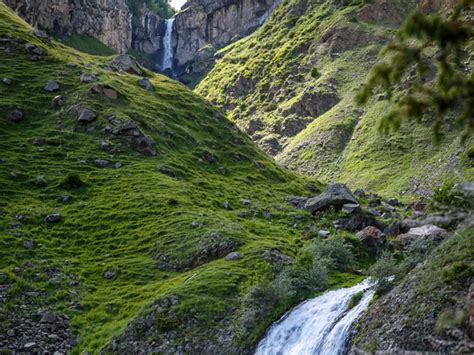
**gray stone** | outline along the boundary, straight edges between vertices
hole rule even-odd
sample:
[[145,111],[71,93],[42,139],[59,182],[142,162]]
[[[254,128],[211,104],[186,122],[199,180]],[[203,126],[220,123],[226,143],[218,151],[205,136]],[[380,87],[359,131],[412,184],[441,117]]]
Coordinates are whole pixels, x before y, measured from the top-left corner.
[[154,140],[151,137],[148,136],[141,138],[138,143],[137,150],[139,153],[145,156],[154,156],[157,154]]
[[390,204],[392,206],[399,206],[400,204],[400,203],[396,198],[392,198],[388,200],[388,204]]
[[224,201],[223,205],[224,209],[229,209],[230,207],[230,205],[228,201]]
[[50,80],[46,85],[44,88],[44,91],[50,92],[54,92],[59,91],[60,88],[58,82],[54,80]]
[[113,268],[110,268],[104,272],[103,277],[108,280],[112,279],[116,276],[117,272],[117,270]]
[[384,234],[377,228],[372,226],[368,226],[361,231],[356,234],[358,238],[366,248],[372,249],[376,249],[380,247],[384,244],[386,239]]
[[80,113],[78,120],[80,123],[85,124],[93,122],[96,118],[97,117],[95,113],[91,110],[87,108],[84,108]]
[[143,78],[138,81],[139,86],[140,86],[148,91],[153,91],[154,87],[153,86],[148,78]]
[[52,214],[48,215],[45,217],[45,221],[49,223],[56,223],[61,221],[62,219],[60,215],[61,214],[55,213],[57,214]]
[[252,203],[250,199],[241,199],[240,202],[242,205],[246,205],[247,206],[252,204],[250,203]]
[[22,242],[22,246],[26,249],[33,249],[35,246],[35,242],[32,240],[23,240]]
[[98,159],[94,161],[94,164],[97,166],[95,167],[103,168],[107,167],[110,163],[108,160],[102,159]]
[[198,228],[202,226],[202,223],[198,221],[192,221],[191,223],[191,227],[194,228]]
[[24,117],[24,115],[22,111],[18,109],[9,113],[9,114],[7,117],[9,121],[16,123],[21,121]]
[[225,256],[225,260],[231,260],[229,261],[236,260],[237,260],[241,258],[241,254],[238,252],[232,252],[230,253]]
[[126,54],[122,54],[117,56],[111,61],[106,64],[109,64],[112,69],[112,70],[120,72],[127,72],[131,74],[138,75],[142,75],[142,71],[139,66],[138,64],[130,55]]
[[57,319],[53,312],[49,311],[47,311],[43,313],[41,318],[40,323],[52,323],[56,322],[56,318]]
[[81,73],[80,79],[81,83],[88,83],[92,82],[96,80],[96,76],[94,74],[90,73]]
[[35,146],[43,146],[45,144],[44,139],[40,138],[34,138],[32,141],[32,145]]
[[317,212],[326,210],[332,207],[337,210],[341,209],[343,205],[349,203],[358,204],[358,201],[347,187],[346,185],[342,184],[336,184],[327,186],[323,193],[317,196],[308,199],[305,204],[303,208],[313,214]]
[[23,346],[24,351],[25,350],[31,350],[35,348],[36,348],[37,344],[34,342],[29,342],[27,343]]
[[362,197],[361,198],[366,196],[366,192],[363,189],[359,188],[354,191],[354,195],[358,197]]
[[64,105],[64,101],[62,97],[63,96],[55,96],[53,100],[52,101],[52,107],[55,108],[63,107]]
[[11,85],[13,82],[14,81],[10,78],[4,78],[3,77],[2,82],[7,85]]
[[318,230],[317,234],[321,237],[324,238],[328,238],[330,236],[330,232],[327,230]]
[[360,211],[360,206],[361,205],[352,203],[348,203],[343,205],[341,211],[345,213],[349,214]]

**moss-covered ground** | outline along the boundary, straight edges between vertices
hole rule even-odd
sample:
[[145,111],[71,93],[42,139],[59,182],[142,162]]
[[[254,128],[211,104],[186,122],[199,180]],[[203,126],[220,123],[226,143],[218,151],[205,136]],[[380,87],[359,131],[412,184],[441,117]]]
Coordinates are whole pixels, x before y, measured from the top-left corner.
[[[72,328],[79,338],[74,352],[85,350],[96,353],[116,335],[148,304],[163,295],[173,294],[178,297],[180,314],[190,314],[201,322],[202,329],[209,329],[232,307],[237,307],[240,293],[253,282],[257,282],[270,266],[260,257],[263,250],[274,247],[291,256],[304,244],[302,229],[314,221],[306,212],[291,207],[284,199],[293,195],[309,195],[319,183],[292,173],[280,167],[203,99],[175,81],[144,71],[154,86],[154,92],[146,91],[137,84],[138,76],[105,70],[105,63],[112,58],[91,56],[76,51],[57,42],[44,42],[31,34],[31,28],[0,3],[0,34],[4,48],[0,52],[0,72],[2,78],[12,78],[11,86],[0,82],[0,272],[8,274],[1,282],[10,285],[8,302],[0,310],[0,332],[6,331],[8,310],[21,306],[22,298],[14,296],[32,290],[46,290],[46,299],[32,299],[40,306],[50,307],[70,315]],[[113,115],[121,122],[131,119],[156,143],[157,155],[152,157],[140,156],[128,140],[110,140],[108,115]],[[229,262],[205,250],[212,234],[237,241],[242,259]],[[69,108],[81,102],[97,113],[97,120],[82,127]],[[112,99],[90,92],[94,84],[106,85],[118,91],[118,99]],[[32,61],[25,47],[26,41],[42,48],[46,53],[41,60]],[[332,287],[360,278],[349,274],[336,274],[330,279]],[[173,260],[189,266],[178,270],[158,267],[158,260]],[[14,123],[7,119],[9,113],[18,108],[24,111],[24,120]],[[57,80],[61,88],[57,93],[44,92],[43,88],[49,80]],[[88,84],[80,83],[81,71],[97,74],[97,81]],[[62,109],[51,108],[54,95],[61,95],[66,103]],[[62,219],[59,223],[45,223],[45,216],[58,212]],[[106,159],[114,163],[104,169],[94,166],[95,159]],[[109,141],[117,153],[107,154],[101,147],[102,141]],[[44,139],[44,146],[31,145],[34,138]],[[201,255],[207,255],[199,265],[191,263]],[[105,271],[113,271],[115,275],[108,279],[103,276]],[[35,247],[25,247],[24,241],[33,241]],[[198,228],[192,228],[192,221],[200,222]],[[242,204],[241,199],[250,199],[250,204]],[[230,208],[222,207],[227,200]]]
[[[387,194],[429,194],[430,190],[444,179],[472,179],[474,174],[472,157],[468,156],[473,147],[472,139],[462,145],[458,139],[460,132],[456,127],[449,125],[444,139],[437,145],[433,144],[432,130],[429,117],[423,122],[405,122],[399,132],[386,136],[378,131],[379,121],[390,108],[390,102],[378,94],[365,108],[354,105],[354,97],[366,79],[371,67],[379,60],[378,51],[395,35],[399,25],[417,3],[411,0],[356,2],[343,2],[288,0],[280,4],[266,23],[253,34],[223,49],[213,68],[197,86],[196,91],[216,104],[225,108],[233,121],[243,129],[257,119],[264,123],[253,134],[256,141],[265,142],[267,138],[280,135],[281,127],[311,122],[298,133],[280,136],[281,149],[275,156],[276,160],[307,175],[316,177],[324,182],[345,181],[355,188],[361,187]],[[298,103],[304,107],[306,100],[318,105],[317,99],[306,98],[302,95],[313,92],[334,92],[340,98],[339,102],[323,115],[287,114],[288,108]]]

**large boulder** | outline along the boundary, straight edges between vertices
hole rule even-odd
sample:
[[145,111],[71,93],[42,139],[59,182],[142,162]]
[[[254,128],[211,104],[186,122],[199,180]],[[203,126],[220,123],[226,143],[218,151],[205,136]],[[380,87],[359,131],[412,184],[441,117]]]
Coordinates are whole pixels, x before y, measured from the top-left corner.
[[343,184],[334,184],[326,187],[325,191],[319,195],[309,199],[305,202],[304,209],[305,209],[313,214],[317,212],[326,210],[332,207],[337,210],[341,209],[344,204],[350,203],[355,204],[360,204],[347,186]]
[[107,63],[112,69],[113,70],[119,72],[125,72],[136,75],[142,75],[142,71],[137,63],[130,55],[124,54],[116,56],[113,60],[112,60]]
[[424,225],[420,227],[411,228],[407,233],[399,235],[396,239],[400,242],[406,247],[410,245],[414,240],[420,238],[427,239],[431,239],[437,241],[441,240],[446,236],[447,232],[445,229],[436,226],[431,224],[427,224],[429,225]]
[[377,249],[385,244],[386,238],[382,231],[377,228],[372,226],[368,226],[361,231],[356,234],[358,238],[366,248],[371,249]]

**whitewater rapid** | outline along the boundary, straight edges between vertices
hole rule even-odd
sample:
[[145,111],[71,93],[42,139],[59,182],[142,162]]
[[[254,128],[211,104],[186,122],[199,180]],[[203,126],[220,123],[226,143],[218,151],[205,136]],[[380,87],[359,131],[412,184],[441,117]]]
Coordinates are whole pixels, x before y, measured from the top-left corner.
[[[367,307],[375,292],[371,287],[371,283],[367,280],[355,286],[329,291],[318,297],[305,301],[296,307],[271,326],[264,338],[259,343],[255,355],[313,355],[317,354],[326,355],[339,355],[345,352],[348,341],[350,328],[360,315]],[[361,291],[365,292],[358,304],[353,309],[348,309],[349,302],[354,295]]]

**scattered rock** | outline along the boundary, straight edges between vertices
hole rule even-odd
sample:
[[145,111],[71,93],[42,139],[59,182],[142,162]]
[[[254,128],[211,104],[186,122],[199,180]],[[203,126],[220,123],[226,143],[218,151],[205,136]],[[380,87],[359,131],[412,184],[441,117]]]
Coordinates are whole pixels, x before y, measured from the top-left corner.
[[95,113],[91,110],[87,108],[84,108],[80,113],[78,120],[80,123],[85,124],[93,122],[96,118],[97,117]]
[[41,318],[40,323],[52,323],[56,322],[56,316],[51,311],[47,311],[43,313]]
[[415,211],[419,211],[423,212],[426,209],[427,205],[425,202],[421,201],[417,201],[410,203],[408,206],[408,208],[412,209]]
[[108,280],[113,279],[116,275],[117,274],[117,270],[114,268],[110,268],[104,272],[103,277]]
[[326,210],[331,207],[337,210],[341,209],[344,204],[349,203],[358,204],[358,201],[347,187],[346,185],[342,184],[336,184],[327,186],[323,193],[315,197],[308,199],[305,204],[303,208],[313,214],[317,212]]
[[237,260],[241,258],[241,254],[238,252],[232,252],[230,253],[225,256],[225,260]]
[[22,111],[18,109],[9,113],[7,117],[9,121],[16,123],[21,121],[24,117],[24,115]]
[[26,239],[22,241],[22,246],[26,249],[31,249],[35,248],[35,242],[32,240],[30,240]]
[[105,96],[112,99],[117,99],[118,97],[118,92],[114,89],[108,86],[99,85],[95,85],[91,87],[91,91],[94,93]]
[[330,236],[330,232],[327,230],[318,230],[317,234],[321,237],[324,238],[328,238]]
[[200,228],[202,225],[202,223],[198,221],[192,221],[191,223],[191,227],[194,228]]
[[64,101],[62,97],[63,96],[55,96],[53,100],[52,101],[52,107],[55,108],[59,108],[64,106]]
[[361,231],[356,234],[358,238],[366,248],[373,249],[377,249],[384,244],[386,239],[384,234],[377,228],[372,226],[368,226]]
[[35,138],[33,139],[31,144],[34,146],[43,146],[45,143],[44,139],[40,138]]
[[373,216],[378,217],[382,216],[381,215],[381,212],[371,207],[367,207],[366,209],[367,213],[368,213]]
[[362,198],[366,196],[366,192],[363,189],[359,188],[355,190],[354,193],[355,196]]
[[108,160],[102,159],[98,159],[94,161],[94,164],[99,168],[103,168],[107,167],[110,163]]
[[111,68],[112,70],[120,72],[127,72],[131,74],[138,75],[142,75],[142,71],[139,66],[138,64],[130,55],[126,54],[122,54],[117,56],[111,61],[107,63]]
[[246,205],[247,206],[251,205],[252,201],[249,199],[241,199],[240,202],[242,205]]
[[114,164],[114,168],[117,169],[121,168],[122,166],[123,165],[119,162],[117,162]]
[[442,240],[446,236],[447,232],[444,228],[440,228],[434,225],[424,225],[424,226],[412,228],[406,233],[398,236],[397,239],[400,242],[406,247],[410,245],[416,238],[431,239],[437,241]]
[[225,210],[226,208],[226,210],[230,208],[230,205],[228,201],[224,201],[223,206]]
[[345,213],[350,214],[355,212],[359,212],[360,210],[360,206],[361,205],[352,203],[348,203],[343,205],[341,211]]
[[11,85],[13,82],[14,81],[10,78],[4,78],[3,77],[2,82],[7,85]]
[[62,219],[60,215],[61,214],[50,214],[45,217],[45,222],[52,223],[56,223],[61,221]]
[[36,348],[37,344],[34,342],[29,342],[25,344],[23,348],[24,350],[29,351],[34,350],[32,349]]
[[388,237],[398,236],[404,232],[404,229],[402,223],[398,221],[395,221],[391,223],[382,231]]
[[147,90],[148,91],[153,91],[154,87],[153,86],[148,78],[143,78],[138,81],[139,86],[140,86]]
[[388,200],[388,204],[390,204],[392,206],[400,206],[400,202],[395,198],[392,198]]
[[94,74],[90,73],[83,73],[85,72],[81,73],[80,78],[81,83],[90,83],[96,80],[96,76]]
[[50,80],[44,88],[44,91],[50,92],[54,92],[59,91],[60,88],[58,82],[54,80]]
[[46,40],[48,39],[48,36],[46,32],[42,30],[40,30],[34,29],[30,34],[36,37],[41,39]]
[[303,208],[305,203],[306,203],[307,199],[306,197],[298,196],[292,196],[287,200],[289,204],[299,208]]
[[151,137],[147,136],[142,138],[138,141],[137,152],[145,156],[154,156],[157,154],[154,140]]

